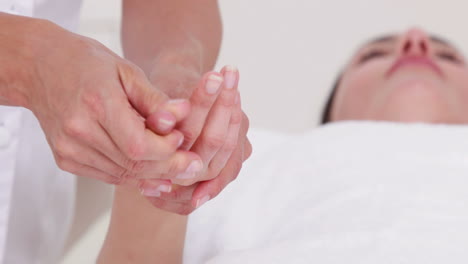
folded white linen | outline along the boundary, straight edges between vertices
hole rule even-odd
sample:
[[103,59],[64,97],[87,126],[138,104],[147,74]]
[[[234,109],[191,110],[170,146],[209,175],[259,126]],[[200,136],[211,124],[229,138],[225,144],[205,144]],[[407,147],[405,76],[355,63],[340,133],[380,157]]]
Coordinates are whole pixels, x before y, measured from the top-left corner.
[[190,216],[184,253],[184,264],[213,263],[348,263],[468,263],[468,127],[460,126],[358,122],[342,122],[322,127],[301,135],[289,136],[263,132],[251,134],[255,152],[246,164],[240,176],[218,196]]

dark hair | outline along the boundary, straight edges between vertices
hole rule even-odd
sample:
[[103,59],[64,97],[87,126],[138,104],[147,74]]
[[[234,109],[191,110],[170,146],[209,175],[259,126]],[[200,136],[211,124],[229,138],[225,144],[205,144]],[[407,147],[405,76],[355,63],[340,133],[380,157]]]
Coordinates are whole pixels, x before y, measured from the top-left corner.
[[328,123],[331,122],[331,115],[334,99],[335,96],[339,85],[340,85],[341,79],[341,73],[338,78],[336,80],[329,95],[327,99],[326,104],[323,110],[322,111],[320,124],[323,125]]

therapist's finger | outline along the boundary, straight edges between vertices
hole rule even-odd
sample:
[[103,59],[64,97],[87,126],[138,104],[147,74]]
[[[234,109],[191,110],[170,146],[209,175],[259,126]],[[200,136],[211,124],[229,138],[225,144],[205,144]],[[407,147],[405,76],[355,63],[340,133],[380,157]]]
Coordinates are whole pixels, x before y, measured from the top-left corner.
[[159,209],[167,211],[181,215],[188,215],[194,211],[196,209],[189,203],[191,202],[181,201],[183,202],[175,201],[168,201],[161,199],[157,197],[147,197],[148,201],[154,206]]
[[[193,152],[183,151],[177,151],[165,160],[159,161],[144,160],[140,161],[131,160],[123,155],[101,127],[96,127],[90,126],[88,134],[93,134],[93,137],[85,137],[86,140],[79,142],[82,146],[70,146],[73,141],[67,139],[64,144],[61,144],[66,156],[76,158],[80,158],[80,161],[87,165],[94,164],[99,168],[101,167],[100,163],[107,164],[110,162],[104,162],[93,155],[88,154],[88,150],[86,150],[84,144],[87,148],[94,149],[110,160],[118,165],[122,171],[119,172],[115,167],[110,169],[109,166],[105,169],[101,168],[101,170],[105,171],[109,174],[120,177],[135,178],[152,178],[163,177],[161,178],[177,177],[178,174],[186,172],[188,166],[193,162],[198,162],[201,160],[199,156]],[[179,131],[174,131],[170,134],[180,134],[175,137],[183,137]],[[100,145],[100,151],[95,147]],[[195,169],[198,167],[194,165],[191,168]],[[77,147],[75,151],[73,147]]]
[[190,99],[191,105],[191,111],[188,117],[181,122],[176,128],[184,134],[184,142],[181,149],[189,150],[197,139],[201,132],[205,124],[206,119],[210,111],[218,96],[224,78],[218,73],[214,72],[210,72],[205,74],[202,80],[194,91]]
[[56,162],[60,169],[67,171],[75,175],[90,178],[96,179],[107,183],[116,185],[121,184],[122,180],[121,178],[113,176],[104,172],[88,166],[75,162],[72,160],[61,160],[59,157],[55,156]]
[[174,132],[164,136],[160,136],[147,129],[144,120],[132,107],[128,102],[115,100],[110,106],[110,110],[106,119],[102,125],[112,140],[117,146],[122,154],[127,158],[134,161],[141,160],[162,160],[167,158],[175,152],[183,140],[183,134]]
[[181,202],[184,201],[190,204],[194,190],[195,190],[199,183],[196,183],[189,186],[180,186],[182,185],[173,184],[172,187],[171,192],[163,193],[158,197],[161,199],[167,201],[177,201]]
[[187,151],[179,151],[174,154],[166,160],[162,161],[141,161],[135,176],[136,179],[171,179],[175,180],[181,177],[185,178],[189,174],[193,175],[195,180],[199,181],[200,179],[195,178],[197,173],[203,170],[204,165],[200,157],[195,153]]
[[149,197],[157,197],[161,196],[161,193],[166,193],[171,192],[172,188],[172,182],[169,180],[140,180],[138,186],[140,191],[142,195]]
[[159,135],[166,135],[170,133],[175,126],[177,122],[180,122],[188,116],[190,112],[190,101],[183,99],[174,99],[176,100],[171,100],[161,106],[159,110],[149,116],[146,120],[146,126],[154,132]]

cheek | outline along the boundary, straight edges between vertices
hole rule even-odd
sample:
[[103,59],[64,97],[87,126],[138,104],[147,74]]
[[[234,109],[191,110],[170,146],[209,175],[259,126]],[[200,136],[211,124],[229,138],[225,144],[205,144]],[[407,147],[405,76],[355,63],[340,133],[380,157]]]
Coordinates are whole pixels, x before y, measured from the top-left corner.
[[379,96],[378,93],[383,90],[378,88],[384,84],[384,77],[385,67],[376,63],[373,64],[365,65],[357,69],[349,70],[344,75],[335,99],[334,110],[336,120],[359,119],[366,118],[366,113],[368,113],[374,102]]
[[455,90],[457,94],[455,96],[462,100],[463,104],[468,104],[468,69],[462,68],[464,69],[460,69],[452,70],[447,76],[447,78],[451,86],[454,87],[454,92]]

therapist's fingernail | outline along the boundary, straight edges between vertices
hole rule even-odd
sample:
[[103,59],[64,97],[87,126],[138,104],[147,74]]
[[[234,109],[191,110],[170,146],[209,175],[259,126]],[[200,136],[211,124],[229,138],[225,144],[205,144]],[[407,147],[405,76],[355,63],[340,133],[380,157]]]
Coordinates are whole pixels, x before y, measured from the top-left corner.
[[237,76],[237,68],[234,66],[226,66],[224,75],[225,85],[227,89],[231,89],[235,87]]
[[159,197],[161,196],[161,192],[157,190],[153,189],[140,189],[141,194],[145,196],[152,197]]
[[206,92],[209,94],[216,94],[220,87],[222,82],[223,82],[223,78],[220,76],[213,74],[211,74],[208,78],[205,86]]
[[204,204],[209,201],[211,197],[208,195],[206,196],[205,196],[202,198],[197,200],[196,204],[196,208],[198,208],[202,206]]
[[160,112],[160,116],[158,122],[158,127],[163,130],[169,130],[173,128],[176,122],[176,120],[174,116],[170,113],[165,111],[161,111],[163,112]]
[[159,192],[163,192],[167,193],[171,192],[172,188],[172,185],[161,185],[157,187],[157,190],[161,191]]
[[152,197],[160,197],[162,192],[168,193],[171,192],[172,188],[172,186],[170,185],[160,185],[160,186],[153,188],[141,188],[140,190],[142,195]]
[[198,172],[202,170],[203,169],[203,165],[201,161],[197,160],[194,161],[193,160],[187,168],[185,172]]
[[184,142],[184,136],[180,136],[182,137],[180,138],[178,143],[177,148],[181,147]]
[[178,174],[176,178],[179,179],[190,179],[196,177],[196,173],[202,170],[203,169],[203,165],[201,161],[192,161],[188,167],[187,168],[185,172]]

